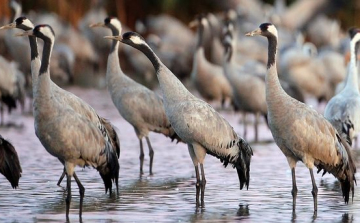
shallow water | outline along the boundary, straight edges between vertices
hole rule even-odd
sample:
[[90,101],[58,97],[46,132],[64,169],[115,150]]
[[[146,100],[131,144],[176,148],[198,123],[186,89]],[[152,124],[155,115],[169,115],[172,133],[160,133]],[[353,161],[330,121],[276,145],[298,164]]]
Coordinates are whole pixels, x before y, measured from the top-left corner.
[[[78,176],[85,188],[83,215],[82,222],[233,222],[241,220],[247,222],[360,222],[360,187],[356,186],[354,202],[348,205],[344,205],[339,185],[333,176],[316,174],[316,182],[319,188],[318,199],[318,213],[316,218],[313,217],[313,201],[311,193],[312,186],[309,172],[301,162],[296,170],[298,191],[296,215],[292,214],[291,173],[284,156],[273,142],[253,144],[254,154],[251,165],[251,178],[249,190],[240,190],[236,171],[229,166],[226,170],[217,159],[209,155],[205,159],[205,170],[207,182],[205,194],[205,208],[195,209],[195,173],[186,145],[173,143],[167,138],[158,134],[149,134],[155,152],[153,169],[154,175],[149,177],[149,162],[147,146],[144,139],[145,150],[144,175],[139,176],[139,143],[131,126],[122,119],[113,105],[107,91],[89,90],[71,88],[70,90],[88,102],[103,116],[109,119],[120,131],[121,148],[120,167],[121,165],[119,184],[120,196],[105,194],[103,183],[96,170],[88,168],[77,170]],[[34,134],[33,117],[28,115],[20,115],[20,111],[15,111],[11,116],[7,116],[5,122],[13,121],[16,127],[0,128],[0,134],[11,141],[17,150],[23,170],[19,189],[13,190],[6,179],[0,174],[0,222],[65,222],[65,181],[61,182],[63,187],[55,186],[63,168],[59,161],[47,153]],[[72,200],[70,212],[70,222],[78,222],[79,200],[77,185],[72,181]],[[221,112],[238,133],[242,135],[243,125],[239,123],[239,116],[229,112]],[[271,141],[272,135],[263,122],[261,123],[260,141]],[[249,128],[248,133],[249,142],[253,140],[253,131]]]

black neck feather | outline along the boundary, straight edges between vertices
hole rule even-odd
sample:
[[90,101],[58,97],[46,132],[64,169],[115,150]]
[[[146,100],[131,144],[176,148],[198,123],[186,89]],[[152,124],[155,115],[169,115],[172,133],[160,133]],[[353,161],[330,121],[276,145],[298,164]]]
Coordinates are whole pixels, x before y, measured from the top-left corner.
[[267,69],[268,69],[275,64],[276,60],[277,46],[277,37],[273,35],[269,35],[268,37],[267,35],[268,41],[268,58]]
[[159,59],[149,46],[145,45],[146,44],[143,44],[139,45],[135,45],[135,49],[136,48],[142,52],[146,55],[153,65],[156,71],[158,71],[160,69],[161,63],[160,59]]
[[198,38],[196,47],[197,49],[201,47],[203,44],[204,28],[204,26],[199,22],[200,23],[198,27],[198,36],[197,36]]
[[53,45],[51,40],[49,41],[44,41],[44,45],[43,49],[42,60],[39,75],[40,75],[47,72],[49,70],[50,58],[51,54],[52,46]]
[[32,36],[29,36],[30,47],[31,51],[31,60],[33,60],[37,57],[40,55],[38,55],[37,42],[36,37]]

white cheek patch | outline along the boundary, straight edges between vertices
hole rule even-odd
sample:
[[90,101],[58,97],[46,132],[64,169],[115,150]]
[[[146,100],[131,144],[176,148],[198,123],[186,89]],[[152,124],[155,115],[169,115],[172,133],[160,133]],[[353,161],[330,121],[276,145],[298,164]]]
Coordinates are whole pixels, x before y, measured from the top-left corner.
[[111,19],[110,23],[115,27],[119,29],[120,31],[121,34],[121,30],[122,26],[119,20],[117,19]]
[[207,20],[208,19],[203,18],[202,20],[201,18],[201,24],[205,27],[209,26],[209,24]]
[[139,45],[144,44],[144,41],[138,36],[132,36],[130,39],[132,42]]
[[34,26],[32,22],[30,20],[26,19],[24,20],[23,20],[22,24],[28,27],[33,28]]
[[274,25],[270,25],[269,27],[268,25],[268,31],[277,37],[278,37],[278,33],[277,30]]
[[39,31],[44,34],[44,35],[48,37],[52,40],[54,40],[54,36],[53,33],[49,27],[45,26],[46,27],[40,27]]
[[353,43],[354,41],[354,44],[358,42],[360,39],[360,33],[356,33],[352,40]]

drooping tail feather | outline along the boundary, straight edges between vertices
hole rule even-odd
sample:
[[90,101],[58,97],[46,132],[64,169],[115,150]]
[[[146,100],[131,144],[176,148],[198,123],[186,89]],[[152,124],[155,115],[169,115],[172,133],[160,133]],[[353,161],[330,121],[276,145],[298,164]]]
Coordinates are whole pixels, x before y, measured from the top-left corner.
[[14,189],[18,187],[19,178],[21,177],[22,168],[21,167],[17,153],[12,144],[7,141],[0,136],[0,173],[4,175],[8,180],[11,184]]
[[115,150],[114,150],[109,142],[107,142],[105,148],[103,152],[106,156],[106,163],[105,163],[97,168],[103,180],[105,187],[105,192],[106,194],[109,189],[111,196],[112,190],[112,182],[115,182],[118,193],[118,188],[119,166],[118,158]]
[[352,192],[352,199],[353,201],[354,193],[354,183],[356,183],[355,172],[356,174],[356,167],[352,157],[351,148],[347,141],[341,137],[339,137],[341,141],[341,142],[345,149],[347,154],[347,160],[345,159],[346,162],[342,165],[345,165],[342,171],[343,171],[345,175],[345,179],[340,179],[338,178],[341,184],[342,191],[345,202],[346,203],[350,202],[349,201],[350,193],[350,189]]
[[342,123],[342,133],[341,137],[346,139],[346,140],[350,146],[352,145],[352,141],[351,134],[354,130],[354,126],[350,119],[346,119],[348,120],[344,120],[346,121]]
[[110,123],[111,129],[109,129],[110,136],[112,140],[113,145],[115,148],[117,155],[118,158],[120,158],[120,140],[119,138],[116,130],[117,128]]
[[106,119],[99,116],[98,116],[101,121],[102,125],[104,125],[105,129],[106,129],[106,133],[107,133],[111,141],[114,150],[115,148],[117,155],[118,158],[120,158],[120,140],[117,133],[117,128],[113,125]]
[[250,176],[250,167],[251,157],[253,154],[252,148],[251,147],[245,140],[240,137],[239,136],[240,139],[238,143],[239,151],[239,156],[235,164],[234,163],[234,167],[236,167],[238,175],[240,182],[240,188],[241,190],[245,184],[246,186],[247,190],[249,186]]

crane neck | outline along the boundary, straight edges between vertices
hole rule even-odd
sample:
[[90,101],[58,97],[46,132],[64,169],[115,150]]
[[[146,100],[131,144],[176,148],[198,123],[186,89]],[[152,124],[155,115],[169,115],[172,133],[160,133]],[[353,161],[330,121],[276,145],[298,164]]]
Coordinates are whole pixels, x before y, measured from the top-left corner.
[[270,110],[271,110],[273,106],[275,107],[279,104],[277,103],[282,103],[282,100],[280,96],[286,94],[282,87],[281,86],[278,76],[276,64],[277,44],[277,36],[273,35],[269,35],[271,36],[267,36],[268,40],[268,55],[267,70],[267,74],[265,79],[266,83],[266,99],[269,111]]
[[[15,3],[15,5],[11,5],[12,3],[13,2],[9,2],[11,10],[11,22],[15,21],[15,19],[21,16],[22,11],[22,7],[19,3]],[[10,0],[13,1],[15,0]]]
[[31,51],[31,59],[32,61],[37,57],[39,56],[37,45],[37,41],[36,37],[32,36],[27,37],[29,38],[30,47]]
[[232,46],[227,46],[225,49],[225,55],[224,53],[225,61],[228,63],[230,63],[234,60],[231,58],[234,58],[233,54],[234,52],[232,51],[234,51]]
[[236,35],[232,34],[228,33],[230,34],[227,34],[230,39],[231,37],[231,43],[227,47],[223,47],[225,48],[225,60],[229,63],[233,62],[235,63],[237,55],[237,37]]
[[357,52],[359,48],[359,45],[360,43],[352,40],[350,42],[350,60],[348,73],[346,77],[345,86],[344,90],[345,89],[352,89],[358,92],[359,92],[358,82],[357,65]]
[[196,49],[198,49],[203,46],[204,38],[204,26],[201,24],[198,25],[197,40]]
[[271,35],[267,37],[268,39],[268,56],[267,69],[269,69],[273,66],[274,66],[276,70],[276,63],[277,45],[277,37],[273,35]]
[[42,60],[39,72],[39,76],[49,71],[50,62],[51,54],[53,47],[54,44],[52,40],[44,40],[44,45],[43,49]]
[[163,64],[162,63],[158,57],[153,51],[147,44],[141,44],[139,45],[135,45],[134,47],[142,52],[146,55],[153,65],[154,67],[156,72],[160,70],[160,68]]
[[[119,41],[115,40],[112,40],[112,46],[111,44],[110,54],[114,53],[115,52],[117,56],[119,45]],[[114,36],[118,36],[120,33],[120,31],[116,28],[112,26],[110,29],[111,29],[113,37]]]
[[192,95],[175,75],[162,63],[158,57],[146,43],[141,44],[132,44],[133,47],[141,51],[152,63],[157,75],[158,80],[164,97],[165,108],[166,110],[166,104],[170,104],[176,101],[182,101],[189,97],[193,97]]

